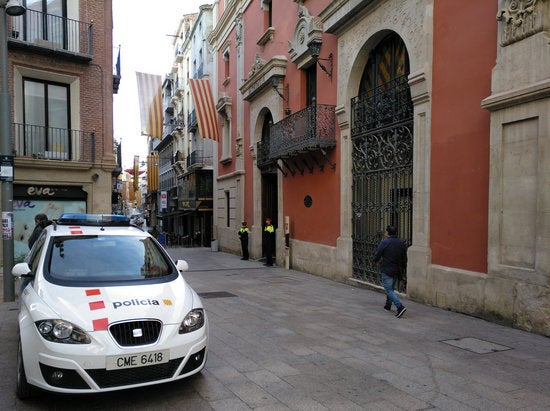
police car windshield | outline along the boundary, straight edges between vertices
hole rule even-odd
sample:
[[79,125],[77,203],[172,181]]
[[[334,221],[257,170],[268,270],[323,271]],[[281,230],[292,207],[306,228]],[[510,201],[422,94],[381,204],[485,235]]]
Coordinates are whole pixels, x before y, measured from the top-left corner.
[[49,261],[45,275],[51,282],[73,282],[78,283],[101,282],[123,282],[163,278],[173,274],[173,268],[168,259],[151,238],[135,236],[97,235],[84,235],[80,236],[62,236],[54,237],[49,248]]

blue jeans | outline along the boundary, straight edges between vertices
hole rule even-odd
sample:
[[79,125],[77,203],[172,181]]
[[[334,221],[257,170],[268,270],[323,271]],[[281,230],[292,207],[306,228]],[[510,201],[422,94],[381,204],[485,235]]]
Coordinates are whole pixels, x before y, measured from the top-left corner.
[[387,296],[386,301],[386,305],[391,306],[391,302],[398,308],[402,307],[402,303],[400,301],[397,295],[394,291],[394,285],[395,279],[383,273],[382,274],[382,282]]

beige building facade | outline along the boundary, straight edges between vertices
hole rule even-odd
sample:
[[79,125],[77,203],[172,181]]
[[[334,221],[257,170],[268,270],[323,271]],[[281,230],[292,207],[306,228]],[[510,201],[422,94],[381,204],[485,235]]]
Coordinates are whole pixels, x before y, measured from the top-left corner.
[[[364,2],[350,0],[333,2],[321,15],[325,30],[337,33],[339,40],[338,66],[339,96],[338,115],[341,132],[342,164],[352,157],[349,133],[349,100],[359,81],[360,71],[369,50],[387,30],[397,32],[406,44],[410,61],[409,83],[414,110],[413,242],[408,252],[407,296],[417,301],[493,320],[550,336],[550,242],[550,161],[550,130],[549,105],[550,57],[547,32],[550,19],[550,1],[531,2],[533,7],[506,0],[498,2],[496,44],[497,56],[491,78],[491,93],[478,104],[490,112],[490,134],[488,201],[488,226],[478,228],[487,231],[487,270],[482,272],[434,263],[432,258],[431,205],[434,195],[445,195],[432,192],[431,182],[437,177],[431,167],[432,143],[434,130],[431,126],[433,109],[432,95],[434,56],[434,1],[386,1]],[[338,245],[343,271],[336,276],[351,278],[351,231],[350,184],[342,184],[341,198],[343,211],[341,217],[342,234]],[[344,166],[342,181],[351,181],[350,166]],[[361,14],[349,14],[360,3],[368,3]]]

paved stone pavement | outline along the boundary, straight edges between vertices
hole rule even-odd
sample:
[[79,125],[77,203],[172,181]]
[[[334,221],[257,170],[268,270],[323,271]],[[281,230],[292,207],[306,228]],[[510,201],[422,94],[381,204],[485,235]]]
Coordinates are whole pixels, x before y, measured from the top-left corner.
[[0,410],[67,410],[71,409],[118,410],[339,410],[550,410],[550,338],[495,324],[467,316],[404,300],[408,310],[400,320],[382,308],[386,297],[380,292],[339,283],[320,277],[278,267],[264,267],[259,261],[243,261],[237,256],[204,248],[169,248],[173,258],[185,258],[189,263],[188,282],[202,295],[210,323],[210,342],[207,365],[201,374],[187,380],[145,388],[83,397],[46,395],[36,400],[22,402],[15,399],[15,355],[17,342],[17,302],[1,303],[0,312]]

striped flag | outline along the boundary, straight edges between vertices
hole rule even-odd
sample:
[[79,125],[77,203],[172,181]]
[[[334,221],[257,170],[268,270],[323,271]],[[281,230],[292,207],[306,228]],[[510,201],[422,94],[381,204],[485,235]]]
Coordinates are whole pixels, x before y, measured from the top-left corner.
[[162,91],[161,75],[158,75],[136,72],[141,119],[141,134],[161,140],[163,131]]
[[215,141],[219,141],[217,114],[210,85],[210,81],[207,79],[191,79],[189,81],[196,112],[199,131],[201,137],[211,139]]

